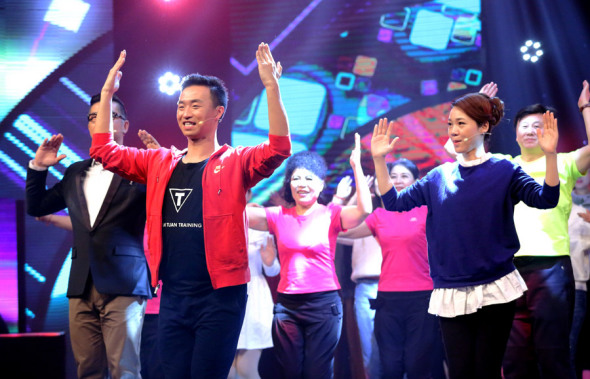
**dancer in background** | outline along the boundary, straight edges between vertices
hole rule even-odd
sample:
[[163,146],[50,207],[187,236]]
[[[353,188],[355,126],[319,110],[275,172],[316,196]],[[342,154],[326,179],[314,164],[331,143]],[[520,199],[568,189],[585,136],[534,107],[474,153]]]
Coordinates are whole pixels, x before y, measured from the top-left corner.
[[[357,238],[351,239],[342,237],[342,232],[337,239],[340,244],[352,246],[351,266],[352,268],[351,281],[355,283],[354,306],[357,327],[360,341],[361,354],[366,378],[382,378],[377,343],[374,333],[375,310],[371,309],[370,300],[376,299],[377,295],[379,278],[381,271],[382,258],[381,247],[375,238],[370,234],[363,238]],[[352,179],[348,176],[344,176],[339,183],[332,202],[341,205],[352,194]],[[371,190],[373,210],[380,206],[380,200],[376,197],[373,188],[374,176],[367,176],[367,184]],[[356,193],[348,199],[347,205],[356,205]]]
[[[576,363],[577,347],[579,337],[586,314],[587,304],[587,283],[590,278],[590,225],[583,219],[590,216],[590,212],[587,207],[590,203],[589,175],[587,174],[577,180],[572,195],[573,201],[572,210],[568,222],[568,230],[570,241],[570,254],[575,284],[575,301],[572,325],[570,335],[570,357],[572,366],[577,374]],[[586,203],[586,207],[582,205]]]
[[[375,236],[383,252],[383,261],[379,283],[379,290],[372,302],[375,310],[375,336],[377,340],[381,363],[382,377],[389,378],[427,378],[445,376],[442,372],[442,344],[437,318],[428,313],[428,304],[433,287],[428,265],[426,233],[426,218],[428,210],[425,205],[406,212],[390,212],[380,207],[376,208],[359,227],[340,234],[340,236],[356,239]],[[386,165],[396,191],[401,191],[411,185],[418,179],[419,170],[413,162],[403,158]],[[433,371],[436,366],[436,376]]]
[[[513,261],[527,284],[528,291],[517,303],[514,321],[504,360],[503,371],[506,379],[516,379],[528,377],[574,378],[575,374],[570,360],[570,335],[574,310],[575,294],[574,276],[570,256],[570,244],[568,230],[568,221],[572,207],[572,191],[577,179],[590,170],[590,146],[586,145],[574,151],[557,154],[557,164],[561,185],[559,202],[556,208],[546,211],[530,208],[523,204],[516,205],[514,216],[516,227],[521,245]],[[540,141],[537,137],[537,130],[543,130],[546,126],[543,114],[552,109],[541,104],[535,104],[519,110],[514,120],[517,140],[521,154],[514,158],[505,155],[520,167],[539,182],[545,174],[545,158]],[[587,138],[590,138],[590,98],[589,83],[584,80],[578,102],[578,106],[584,120]]]
[[392,140],[393,124],[382,118],[375,127],[371,143],[371,147],[379,189],[386,209],[392,211],[407,211],[424,205],[428,207],[426,226],[430,272],[434,286],[429,305],[429,313],[438,315],[451,378],[501,378],[501,365],[514,314],[515,301],[527,289],[512,261],[519,245],[513,219],[514,205],[520,201],[539,208],[555,207],[559,199],[559,180],[556,161],[556,148],[558,139],[557,122],[551,113],[544,114],[545,130],[536,132],[548,163],[543,187],[523,172],[521,168],[505,160],[492,157],[484,151],[484,143],[503,116],[503,102],[497,98],[489,98],[486,94],[471,93],[454,100],[449,115],[448,132],[456,152],[461,155],[460,163],[446,163],[433,169],[426,176],[400,192],[394,188],[384,158],[393,151],[397,138]]
[[334,352],[340,337],[342,324],[342,303],[338,291],[340,287],[335,271],[334,260],[337,235],[343,230],[359,225],[371,211],[370,193],[360,165],[360,138],[357,133],[350,161],[354,174],[358,195],[358,204],[354,206],[323,205],[318,201],[324,188],[327,168],[324,159],[315,152],[303,151],[292,156],[287,163],[283,187],[283,196],[292,207],[247,208],[251,228],[268,231],[276,237],[281,269],[277,300],[275,307],[272,333],[275,354],[282,367],[284,378],[300,378],[319,379],[332,377]]

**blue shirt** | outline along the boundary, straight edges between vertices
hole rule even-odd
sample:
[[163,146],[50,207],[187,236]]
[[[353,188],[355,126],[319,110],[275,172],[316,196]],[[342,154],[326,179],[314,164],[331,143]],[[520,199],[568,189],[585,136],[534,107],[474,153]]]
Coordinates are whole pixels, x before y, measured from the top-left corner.
[[529,206],[544,209],[556,207],[559,199],[559,185],[552,187],[538,184],[518,166],[506,160],[493,157],[483,163],[475,166],[465,167],[456,163],[446,163],[430,171],[425,177],[399,193],[394,188],[383,195],[383,201],[386,209],[392,211],[405,211],[424,205],[428,206],[426,230],[430,271],[434,284],[434,288],[454,288],[489,283],[515,270],[512,260],[520,246],[513,219],[514,207],[521,200]]

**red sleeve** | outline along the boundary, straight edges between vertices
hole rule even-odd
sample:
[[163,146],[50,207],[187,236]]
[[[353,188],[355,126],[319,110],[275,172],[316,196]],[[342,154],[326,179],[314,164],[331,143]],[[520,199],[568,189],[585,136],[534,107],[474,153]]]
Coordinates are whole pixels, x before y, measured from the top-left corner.
[[239,151],[242,156],[242,165],[248,187],[252,187],[261,180],[270,176],[282,163],[286,159],[291,155],[291,144],[289,136],[279,136],[269,135],[269,140],[262,143],[256,146],[239,148]]
[[116,173],[121,176],[129,180],[141,183],[147,183],[147,172],[149,155],[164,149],[152,150],[146,150],[122,146],[114,142],[110,133],[94,133],[90,150],[90,156],[103,164],[104,168]]

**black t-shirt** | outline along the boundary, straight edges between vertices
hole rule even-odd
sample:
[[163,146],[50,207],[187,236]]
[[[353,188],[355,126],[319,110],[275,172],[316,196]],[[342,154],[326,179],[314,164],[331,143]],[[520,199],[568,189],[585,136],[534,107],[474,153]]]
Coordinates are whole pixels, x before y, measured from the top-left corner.
[[167,290],[180,295],[194,295],[213,290],[206,263],[203,227],[203,216],[202,201],[203,197],[202,184],[202,178],[205,167],[209,159],[198,163],[184,163],[180,160],[172,174],[165,192],[162,217],[163,256],[161,270],[161,275],[163,283]]

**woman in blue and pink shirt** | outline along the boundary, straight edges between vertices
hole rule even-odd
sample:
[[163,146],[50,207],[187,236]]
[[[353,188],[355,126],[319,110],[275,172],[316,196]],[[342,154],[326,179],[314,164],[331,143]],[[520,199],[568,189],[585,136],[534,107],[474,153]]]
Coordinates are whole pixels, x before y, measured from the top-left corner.
[[[370,302],[376,311],[374,333],[379,349],[382,377],[391,379],[407,377],[412,378],[433,378],[433,368],[437,368],[437,374],[442,368],[442,343],[436,317],[428,313],[428,304],[433,287],[433,283],[429,273],[426,232],[427,206],[421,206],[406,212],[391,212],[381,208],[376,208],[359,227],[339,235],[352,239],[374,236],[381,246],[383,258],[379,280],[377,299]],[[411,185],[418,179],[419,171],[415,163],[403,158],[387,165],[389,175],[397,191],[401,191]]]
[[308,378],[312,379],[331,378],[333,374],[333,355],[341,334],[342,320],[342,304],[339,293],[340,286],[336,274],[334,260],[337,236],[342,230],[358,226],[372,210],[370,193],[360,165],[360,137],[355,135],[355,146],[350,159],[359,198],[357,206],[321,205],[318,200],[323,189],[327,168],[324,159],[317,153],[305,151],[293,155],[287,162],[283,191],[284,198],[292,207],[279,206],[262,209],[247,208],[250,227],[259,230],[268,230],[276,239],[281,266],[277,300],[275,307],[272,332],[274,349],[285,378]]

